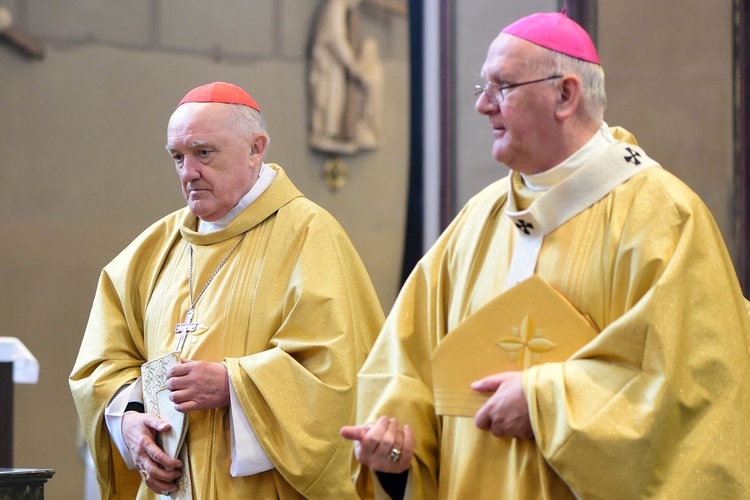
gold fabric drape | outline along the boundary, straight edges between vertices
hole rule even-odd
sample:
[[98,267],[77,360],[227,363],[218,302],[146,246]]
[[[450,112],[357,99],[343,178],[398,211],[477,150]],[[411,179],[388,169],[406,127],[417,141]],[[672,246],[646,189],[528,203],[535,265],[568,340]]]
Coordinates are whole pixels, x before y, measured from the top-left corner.
[[[524,385],[536,440],[500,439],[476,428],[472,418],[435,416],[431,376],[431,352],[454,327],[503,290],[517,231],[504,212],[510,182],[506,178],[486,188],[469,202],[410,276],[360,374],[358,422],[369,422],[386,413],[415,428],[416,454],[410,472],[407,499],[518,498],[746,498],[750,493],[750,477],[746,472],[750,430],[746,423],[750,408],[749,322],[746,304],[722,238],[706,206],[681,182],[660,167],[651,167],[637,174],[545,237],[535,272],[593,320],[600,334],[568,361],[532,367],[524,372]],[[373,476],[361,471],[357,484],[363,491]]]
[[356,498],[350,474],[351,444],[338,436],[339,428],[355,419],[355,377],[382,324],[383,313],[365,268],[342,228],[329,214],[302,196],[279,166],[271,165],[278,173],[270,187],[223,230],[207,234],[195,233],[196,218],[187,208],[171,214],[149,228],[103,270],[79,356],[71,375],[70,385],[95,462],[103,498],[154,498],[136,471],[128,471],[110,440],[103,419],[104,407],[117,390],[140,376],[140,364],[175,349],[174,329],[190,306],[188,286],[188,244],[194,245],[194,281],[200,290],[242,233],[250,231],[195,306],[198,334],[188,340],[182,356],[192,359],[224,362],[246,415],[275,468],[256,475],[234,478],[230,476],[231,449],[228,408],[190,412],[187,439],[195,498]]

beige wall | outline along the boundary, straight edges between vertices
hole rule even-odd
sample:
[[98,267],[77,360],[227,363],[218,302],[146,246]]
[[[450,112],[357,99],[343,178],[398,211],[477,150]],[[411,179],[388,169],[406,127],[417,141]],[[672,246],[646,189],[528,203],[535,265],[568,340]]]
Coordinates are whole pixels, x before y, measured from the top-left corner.
[[0,1],[15,12],[18,23],[45,43],[48,55],[41,63],[24,59],[0,44],[0,208],[3,243],[0,249],[0,317],[4,326],[0,335],[18,337],[38,358],[41,368],[39,384],[15,386],[15,466],[53,468],[57,473],[47,486],[48,499],[82,499],[84,468],[76,453],[77,420],[67,382],[82,337],[100,269],[151,222],[184,205],[173,165],[164,150],[166,121],[182,95],[194,86],[216,80],[231,81],[247,88],[259,102],[267,118],[272,141],[267,160],[280,163],[307,196],[333,213],[346,229],[369,270],[385,308],[389,309],[398,288],[403,232],[408,150],[408,80],[406,19],[364,11],[363,32],[379,39],[386,70],[385,146],[378,151],[345,158],[351,174],[347,186],[332,194],[319,178],[325,157],[306,147],[306,45],[319,0],[222,0],[207,13],[201,2],[141,0],[115,3],[79,0]]
[[735,255],[732,206],[734,194],[733,178],[732,99],[732,0],[673,0],[656,2],[645,0],[626,2],[614,0],[599,0],[599,41],[600,53],[607,76],[607,90],[610,103],[606,118],[610,125],[621,125],[634,133],[645,150],[666,169],[675,174],[697,192],[710,208],[728,245]]

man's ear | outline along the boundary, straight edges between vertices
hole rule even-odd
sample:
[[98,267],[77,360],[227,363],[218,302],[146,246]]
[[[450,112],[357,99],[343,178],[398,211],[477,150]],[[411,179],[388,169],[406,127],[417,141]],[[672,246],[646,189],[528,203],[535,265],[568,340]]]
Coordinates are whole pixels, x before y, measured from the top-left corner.
[[558,119],[563,120],[567,119],[574,115],[578,109],[581,100],[582,88],[580,79],[574,75],[567,75],[561,78],[555,115]]
[[261,160],[263,158],[268,144],[268,136],[264,134],[256,134],[252,140],[251,149],[250,153],[251,157],[258,156]]

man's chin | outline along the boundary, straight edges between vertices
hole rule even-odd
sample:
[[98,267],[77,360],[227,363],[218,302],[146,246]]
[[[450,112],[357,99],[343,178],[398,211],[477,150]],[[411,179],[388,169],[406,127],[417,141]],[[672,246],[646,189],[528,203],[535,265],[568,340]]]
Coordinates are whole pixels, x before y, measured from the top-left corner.
[[498,145],[496,142],[492,150],[492,155],[495,160],[500,163],[506,164],[507,157],[508,157],[507,151],[502,145]]
[[208,222],[208,218],[211,214],[211,211],[207,210],[201,203],[193,202],[188,202],[188,206],[191,212],[203,220]]

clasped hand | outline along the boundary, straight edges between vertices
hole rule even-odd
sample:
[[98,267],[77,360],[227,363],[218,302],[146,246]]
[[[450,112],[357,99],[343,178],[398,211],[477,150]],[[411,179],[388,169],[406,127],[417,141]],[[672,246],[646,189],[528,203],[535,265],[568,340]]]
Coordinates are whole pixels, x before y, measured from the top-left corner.
[[222,364],[217,362],[193,361],[183,359],[181,363],[175,365],[166,373],[167,379],[166,386],[170,391],[170,400],[175,403],[175,410],[185,413],[197,410],[224,407],[228,406],[230,401],[228,375],[226,367]]
[[[534,435],[530,420],[527,401],[522,386],[522,372],[515,371],[491,375],[472,383],[472,388],[479,392],[495,392],[475,415],[475,424],[479,429],[489,431],[496,437],[506,437],[522,439],[533,439]],[[391,473],[399,473],[409,469],[414,452],[414,439],[412,429],[407,425],[401,427],[397,419],[381,416],[375,424],[342,427],[340,433],[344,438],[354,441],[354,454],[358,461],[373,471]],[[393,449],[401,452],[395,461],[392,453]]]
[[[373,471],[391,473],[399,473],[409,469],[414,452],[414,441],[412,431],[408,425],[401,427],[397,419],[381,416],[375,423],[356,426],[342,426],[340,433],[344,438],[354,441],[354,454],[358,461]],[[394,449],[398,452],[394,457]]]
[[174,481],[181,476],[182,462],[176,458],[172,458],[161,450],[155,441],[157,433],[165,431],[171,428],[169,424],[155,415],[148,413],[126,412],[122,419],[122,430],[123,438],[126,444],[137,469],[141,472],[144,481],[149,488],[160,494],[166,494],[178,488]]
[[[136,466],[148,487],[159,494],[175,491],[177,487],[174,480],[181,476],[182,461],[169,456],[160,449],[156,442],[157,433],[170,429],[170,424],[153,414],[132,412],[126,412],[122,419],[122,435]],[[198,410],[229,406],[229,384],[227,370],[223,364],[215,362],[193,361],[183,359],[181,363],[174,366],[167,372],[166,386],[170,393],[169,399],[174,403],[176,410],[185,413]]]
[[522,378],[522,372],[514,371],[491,375],[472,383],[472,388],[479,392],[494,392],[476,414],[474,419],[476,426],[480,429],[490,431],[495,437],[506,437],[522,439],[534,439],[534,434],[530,419],[527,400],[523,391]]

